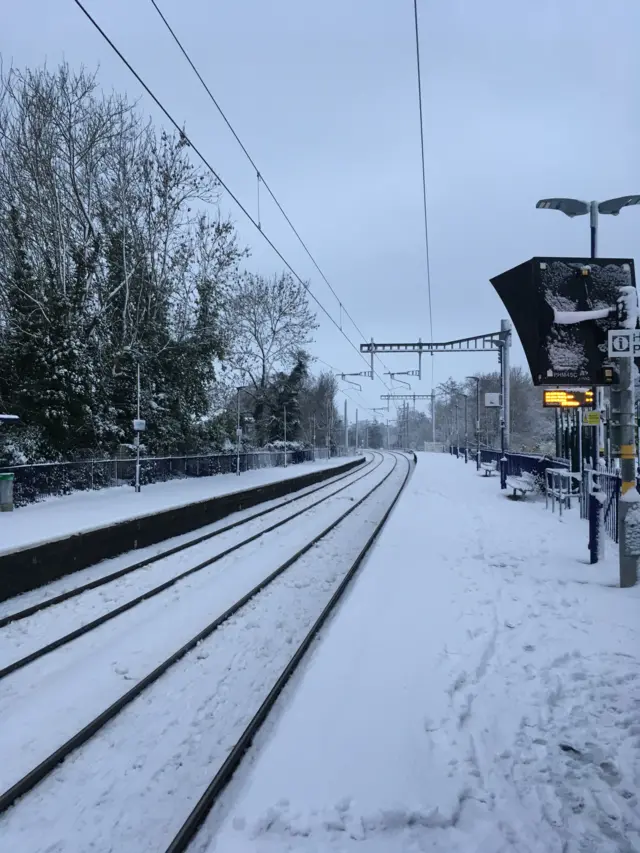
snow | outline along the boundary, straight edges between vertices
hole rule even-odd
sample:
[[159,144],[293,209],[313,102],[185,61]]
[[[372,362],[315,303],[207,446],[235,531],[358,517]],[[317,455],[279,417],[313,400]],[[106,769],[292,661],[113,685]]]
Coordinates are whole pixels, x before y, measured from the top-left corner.
[[619,287],[619,296],[617,302],[619,314],[623,318],[618,320],[616,324],[621,328],[628,329],[635,329],[638,324],[638,315],[639,311],[638,300],[638,295],[636,287],[630,285]]
[[[630,504],[627,509],[627,513],[624,519],[624,531],[626,552],[631,555],[640,556],[640,500],[631,501],[627,496],[628,492],[621,499]],[[640,497],[635,489],[631,489],[634,493]]]
[[[72,755],[53,774],[0,819],[0,835],[7,848],[22,853],[109,851],[124,853],[151,853],[163,850],[259,705],[371,533],[371,527],[384,513],[407,469],[401,460],[396,473],[334,531],[168,672],[83,748]],[[7,679],[0,701],[1,789],[6,787],[183,643],[361,497],[393,467],[387,456],[378,470],[312,512],[175,586],[171,592],[145,603],[75,643]]]
[[293,679],[238,774],[192,846],[193,853],[380,852],[481,853],[629,853],[640,850],[640,667],[638,657],[640,588],[618,588],[616,548],[608,540],[606,561],[588,565],[587,526],[572,509],[560,519],[544,509],[543,499],[509,500],[496,483],[450,455],[420,453],[416,471],[376,547],[302,671]]
[[554,323],[570,325],[587,321],[599,319],[607,319],[609,315],[613,310],[612,308],[606,308],[597,310],[583,311],[560,311],[554,308]]
[[282,467],[266,468],[242,473],[240,477],[234,474],[217,475],[209,477],[189,478],[147,485],[138,493],[126,486],[71,494],[67,496],[54,497],[0,515],[0,555],[46,542],[62,539],[77,533],[86,532],[123,521],[148,515],[218,496],[291,478],[302,476],[316,470],[340,466],[349,461],[345,456],[328,460],[319,460]]
[[638,493],[637,489],[630,488],[628,491],[620,496],[619,500],[625,503],[635,504],[640,503],[640,493]]
[[[282,498],[274,499],[232,514],[213,523],[173,538],[102,561],[95,565],[60,578],[45,585],[0,602],[0,618],[4,617],[53,598],[62,593],[76,589],[90,582],[107,576],[151,558],[161,556],[169,550],[196,541],[202,537],[236,522],[245,521],[267,510],[283,509],[293,497],[296,502],[288,506],[291,513],[346,483],[338,473],[324,481],[321,489],[316,491],[321,484],[313,484]],[[149,575],[149,586],[160,582],[166,563],[157,562],[146,568],[145,572],[138,574],[133,588],[137,593],[142,592],[141,577]],[[365,453],[365,464],[353,469],[353,475],[347,476],[349,481],[363,475],[368,466],[377,462],[377,454]],[[280,515],[269,515],[269,523],[273,523]],[[110,586],[111,592],[117,587]],[[336,477],[341,481],[336,484]]]

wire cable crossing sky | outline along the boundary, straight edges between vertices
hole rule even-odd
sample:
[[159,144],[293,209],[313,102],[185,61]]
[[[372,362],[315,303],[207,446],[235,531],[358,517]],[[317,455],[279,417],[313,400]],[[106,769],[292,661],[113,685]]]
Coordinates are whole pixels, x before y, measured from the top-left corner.
[[[414,16],[416,51],[416,62],[418,93],[420,136],[422,184],[425,253],[429,319],[430,340],[434,342],[430,262],[428,216],[427,190],[426,181],[426,170],[422,92],[422,79],[420,57],[420,45],[418,11],[417,0],[414,0]],[[433,392],[434,384],[434,354],[431,353],[431,387]]]
[[428,295],[429,317],[430,341],[434,341],[430,265],[429,242],[428,213],[426,178],[426,169],[424,135],[424,126],[422,96],[422,80],[420,58],[419,26],[417,0],[414,0],[414,10],[416,53],[420,136],[423,204],[426,272]]
[[[260,226],[257,221],[233,192],[204,155],[180,126],[171,114],[98,23],[79,0],[73,1],[122,61],[162,112],[198,157],[269,245],[291,273],[304,287],[316,304],[356,352],[361,359],[370,367],[370,361],[360,352],[359,348],[349,337],[293,267]],[[389,387],[379,373],[374,369],[375,374],[385,387]]]
[[[588,233],[578,219],[560,223],[534,209],[538,198],[614,198],[640,185],[637,145],[640,123],[631,105],[640,97],[640,58],[635,43],[640,27],[640,6],[633,0],[616,0],[605,8],[598,0],[522,5],[503,0],[487,0],[486,4],[413,2],[399,8],[385,0],[326,0],[322,5],[298,2],[211,4],[204,0],[185,0],[180,8],[164,0],[148,3],[32,2],[8,5],[0,38],[6,68],[25,70],[67,62],[71,68],[95,69],[99,88],[146,96],[150,121],[178,133],[184,126],[200,151],[226,178],[221,205],[235,217],[238,239],[250,249],[246,266],[257,273],[292,266],[322,306],[309,299],[321,323],[314,336],[313,353],[347,372],[371,366],[352,355],[363,341],[453,340],[499,328],[504,310],[488,281],[497,273],[533,256],[581,257],[589,253]],[[601,218],[600,251],[610,257],[632,257],[639,240],[632,217]],[[362,395],[371,409],[378,406],[384,373],[418,367],[410,357],[377,353],[375,382],[364,382]],[[485,368],[468,357],[431,357],[435,388],[450,377],[458,381]],[[565,48],[567,43],[616,45],[605,66],[597,54],[584,53],[579,64]],[[616,115],[615,132],[605,135],[584,133],[584,115]],[[104,20],[112,45],[97,27],[87,31],[85,10]],[[118,53],[130,59],[157,96],[153,99]],[[514,338],[513,365],[527,365],[518,339]],[[429,387],[426,364],[415,391]],[[269,239],[254,238],[261,225]]]
[[[173,28],[155,0],[150,0],[154,8],[201,84],[256,173],[257,181],[258,216],[257,227],[261,230],[259,207],[260,189],[260,183],[264,186],[319,274],[326,284],[337,301],[340,309],[340,315],[345,314],[363,340],[367,337],[358,325],[340,298],[281,204],[268,182],[244,144],[201,74]],[[381,364],[388,369],[380,357],[376,355]],[[342,322],[340,318],[339,327],[342,332]]]

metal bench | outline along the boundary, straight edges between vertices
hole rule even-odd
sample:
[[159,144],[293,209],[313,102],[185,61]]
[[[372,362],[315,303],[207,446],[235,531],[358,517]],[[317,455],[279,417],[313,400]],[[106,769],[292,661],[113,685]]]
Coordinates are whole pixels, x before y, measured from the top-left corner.
[[519,491],[523,498],[527,493],[532,492],[536,489],[536,482],[534,476],[528,472],[524,472],[517,476],[514,475],[507,477],[506,482],[507,487],[513,490],[513,497],[517,499]]
[[498,471],[498,466],[496,461],[491,461],[489,462],[482,462],[480,466],[484,473],[484,476],[490,476]]

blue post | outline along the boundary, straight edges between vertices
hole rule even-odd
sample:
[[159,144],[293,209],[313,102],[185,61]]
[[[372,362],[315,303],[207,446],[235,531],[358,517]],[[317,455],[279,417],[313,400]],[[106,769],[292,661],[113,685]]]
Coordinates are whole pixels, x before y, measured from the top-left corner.
[[604,555],[604,495],[599,491],[598,487],[595,483],[589,494],[588,503],[589,541],[588,545],[590,554],[590,564],[596,564]]
[[507,475],[507,471],[508,461],[505,455],[500,460],[500,481],[501,489],[506,489],[507,487],[506,483]]

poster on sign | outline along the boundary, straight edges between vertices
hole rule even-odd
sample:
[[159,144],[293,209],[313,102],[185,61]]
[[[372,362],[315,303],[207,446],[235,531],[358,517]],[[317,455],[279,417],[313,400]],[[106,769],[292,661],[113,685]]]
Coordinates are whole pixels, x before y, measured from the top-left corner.
[[634,264],[632,259],[536,257],[490,280],[508,312],[525,351],[534,384],[540,386],[575,385],[602,385],[615,383],[617,366],[608,355],[608,331],[622,327],[631,329],[637,325],[637,299]]

